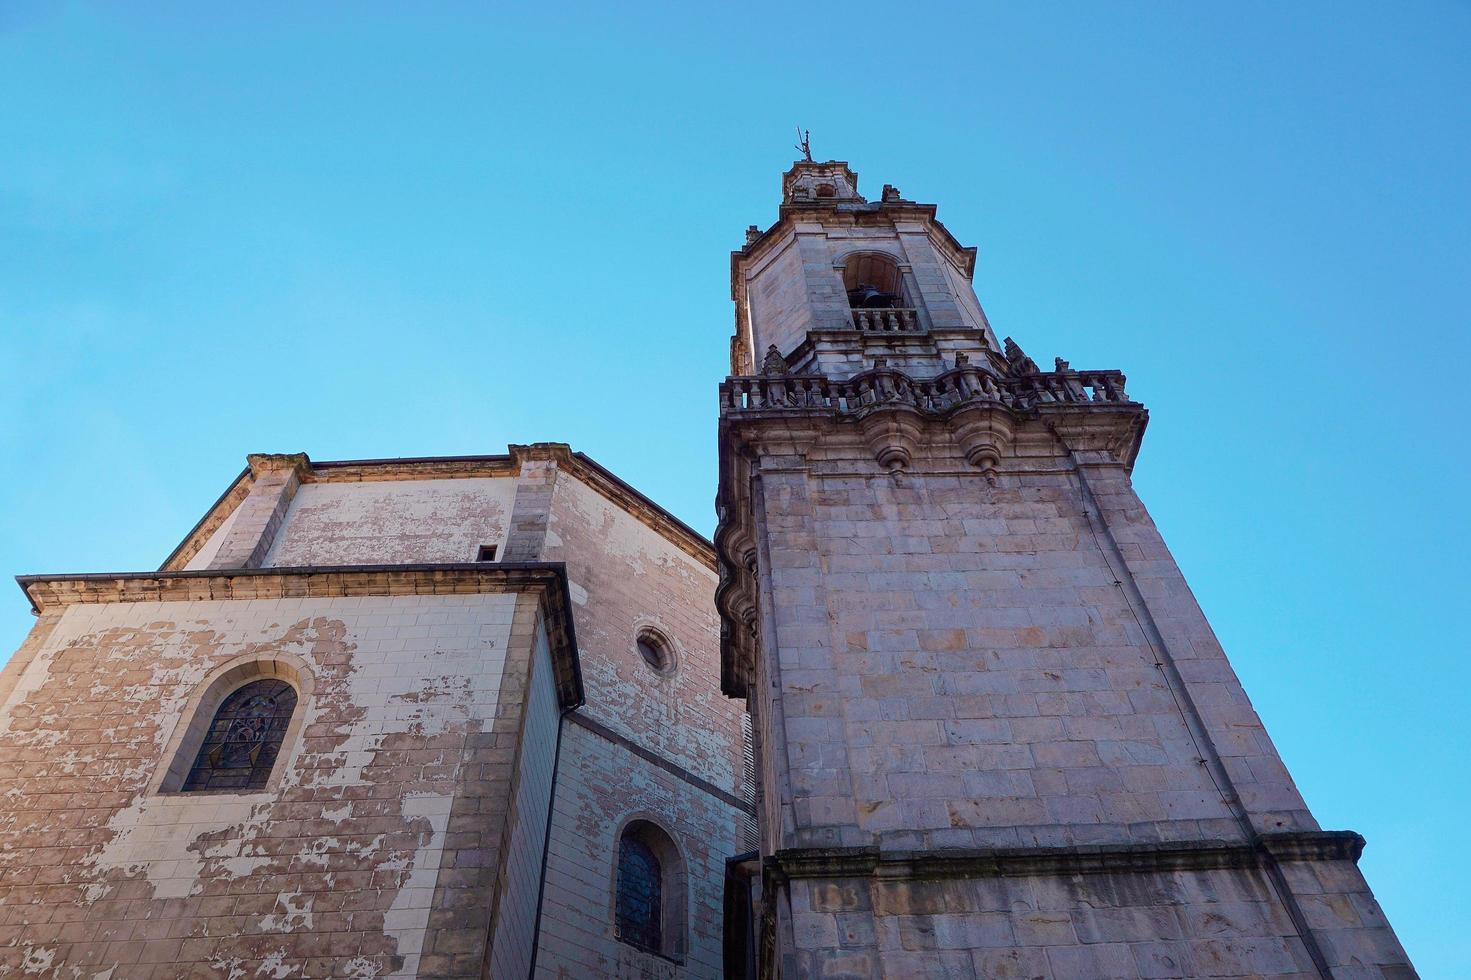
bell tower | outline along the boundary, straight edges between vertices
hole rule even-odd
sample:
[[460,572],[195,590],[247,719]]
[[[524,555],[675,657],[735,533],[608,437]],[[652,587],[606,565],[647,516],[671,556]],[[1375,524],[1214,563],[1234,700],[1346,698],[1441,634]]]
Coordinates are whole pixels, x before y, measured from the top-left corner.
[[888,186],[868,202],[847,163],[799,161],[784,176],[778,221],[764,231],[753,225],[731,264],[736,317],[731,376],[720,386],[719,589],[723,690],[748,702],[755,734],[761,821],[761,867],[751,884],[759,977],[958,977],[1415,976],[1355,863],[1365,842],[1356,833],[1321,831],[1304,803],[1130,480],[1148,415],[1115,370],[1076,370],[1060,358],[1045,372],[1009,337],[999,343],[971,286],[977,250],[961,245],[927,206]]

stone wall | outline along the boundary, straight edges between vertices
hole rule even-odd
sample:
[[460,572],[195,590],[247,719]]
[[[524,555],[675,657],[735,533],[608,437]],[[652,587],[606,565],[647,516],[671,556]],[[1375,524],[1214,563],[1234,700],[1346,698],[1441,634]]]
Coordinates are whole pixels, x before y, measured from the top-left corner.
[[[0,911],[0,968],[14,975],[145,977],[260,975],[477,976],[510,788],[509,772],[495,772],[494,720],[518,718],[521,685],[502,693],[506,663],[529,658],[531,631],[513,638],[516,594],[76,604],[49,616],[33,658],[16,657],[3,676],[12,689],[0,712]],[[170,794],[156,788],[185,727],[189,701],[222,669],[253,661],[287,664],[311,681],[297,708],[302,723],[277,763],[278,781],[262,792]],[[467,806],[480,830],[472,833],[453,824]],[[455,960],[470,953],[473,972]],[[475,913],[442,915],[446,907]]]
[[[792,843],[853,844],[877,840],[905,847],[1053,845],[1240,837],[1243,832],[1212,776],[1182,707],[1083,510],[1075,478],[1063,472],[1018,475],[993,488],[977,473],[912,473],[899,482],[856,473],[836,460],[809,473],[774,473],[765,477],[771,570],[797,831]],[[1182,582],[1153,597],[1167,623],[1191,621],[1190,672],[1226,746],[1252,752],[1241,768],[1259,790],[1249,801],[1276,830],[1314,826],[1235,678]],[[1156,536],[1152,546],[1156,567],[1170,562]],[[1137,501],[1128,506],[1139,527],[1149,526]]]
[[761,326],[753,335],[753,349],[757,365],[769,345],[775,344],[785,354],[797,346],[815,325],[813,312],[809,305],[802,255],[795,235],[787,235],[781,241],[768,246],[769,250],[755,266],[756,271],[741,283],[749,306],[751,322]]
[[[716,577],[707,556],[653,528],[565,469],[556,476],[550,501],[542,558],[566,563],[573,598],[587,702],[564,726],[537,972],[539,976],[720,977],[721,903],[725,859],[743,849],[751,788],[744,783],[742,704],[720,694],[718,630],[712,598]],[[674,963],[618,942],[614,928],[614,860],[620,828],[634,818],[653,821],[672,837],[684,857],[688,886],[685,954]],[[653,671],[635,647],[638,632],[649,627],[669,641],[675,659],[671,671]]]
[[[495,976],[570,970],[584,953],[611,975],[719,976],[724,861],[751,836],[741,705],[721,695],[712,556],[708,544],[592,462],[557,444],[533,444],[502,457],[312,464],[304,455],[260,456],[170,560],[187,571],[104,581],[48,580],[41,622],[0,680],[0,816],[0,965],[41,973],[117,969],[110,977],[202,975],[478,977],[486,964]],[[239,683],[242,662],[272,663],[299,688],[298,724],[266,789],[249,793],[172,793],[193,760],[185,743],[213,717],[204,691]],[[613,901],[617,833],[634,816],[665,828],[684,857],[684,945],[673,961],[643,953],[616,940]],[[576,629],[586,705],[564,721],[569,682],[552,668],[538,587],[512,584],[527,576],[562,580],[555,562],[565,562],[568,600],[557,607]],[[635,647],[642,630],[656,630],[672,654],[668,669],[652,670]],[[541,883],[553,793],[557,817],[545,907]],[[363,572],[273,570],[370,564]],[[501,562],[474,562],[481,545],[497,545]]]
[[[722,899],[725,859],[735,853],[740,832],[738,808],[630,751],[627,745],[570,722],[564,728],[536,976],[567,979],[588,977],[721,978]],[[689,883],[686,922],[686,953],[681,963],[674,963],[617,941],[612,929],[617,836],[629,819],[649,819],[659,824],[680,846]]]
[[737,371],[755,371],[770,344],[788,356],[815,331],[853,330],[841,267],[854,254],[875,253],[888,256],[900,267],[906,301],[918,309],[918,323],[925,329],[976,331],[978,342],[992,350],[1000,349],[968,278],[974,254],[936,236],[933,222],[904,202],[835,213],[820,206],[811,211],[794,211],[732,260],[738,300],[750,325],[754,363],[735,367]]
[[496,903],[489,972],[492,977],[524,977],[529,973],[536,943],[536,931],[556,757],[558,749],[560,717],[552,660],[544,632],[538,634],[516,765],[515,809],[507,842],[501,887]]
[[1254,871],[1218,870],[875,882],[871,887],[818,879],[797,883],[792,892],[800,954],[798,975],[987,978],[1075,978],[1081,980],[1186,977],[1317,977],[1317,971],[1263,874]]
[[[0,836],[0,965],[46,973],[119,968],[111,977],[205,975],[478,977],[487,960],[494,975],[524,976],[545,937],[539,971],[562,970],[580,947],[613,973],[657,965],[668,976],[718,976],[724,861],[750,834],[740,706],[720,694],[712,561],[707,544],[594,464],[552,443],[493,457],[310,465],[305,456],[261,456],[176,554],[191,571],[125,583],[54,582],[37,629],[0,679],[1,791]],[[191,762],[177,744],[208,721],[192,704],[215,679],[263,657],[299,687],[298,726],[264,791],[183,795],[171,791]],[[617,832],[634,815],[667,829],[685,857],[687,933],[677,964],[616,941],[612,903]],[[536,592],[497,591],[486,579],[511,581],[525,565],[471,562],[487,543],[513,562],[565,562],[587,704],[564,722],[565,678],[554,677]],[[634,645],[644,629],[658,630],[673,654],[670,670],[652,671]],[[560,829],[552,834],[560,876],[541,907],[544,850],[554,791]],[[272,568],[377,565],[368,573],[276,573]],[[455,571],[390,572],[382,566],[461,563]],[[222,568],[225,554],[262,569]]]
[[1356,836],[1321,834],[1121,464],[1099,453],[1070,453],[1046,432],[1024,432],[993,484],[945,443],[924,443],[913,466],[896,476],[881,472],[850,429],[796,453],[772,452],[756,461],[752,511],[759,548],[762,654],[753,691],[767,797],[763,840],[782,975],[857,978],[879,976],[1027,977],[1342,976],[1412,977],[1413,970],[1354,864]]
[[284,524],[266,558],[266,566],[304,566],[315,565],[475,561],[480,545],[504,546],[517,482],[508,478],[447,479],[309,483],[301,486],[292,500]]
[[[750,700],[760,788],[762,866],[751,892],[761,976],[882,977],[1413,976],[1413,971],[1356,871],[1361,837],[1319,830],[1129,479],[1148,417],[1118,371],[1043,370],[1010,338],[998,346],[971,283],[976,258],[923,206],[886,184],[877,203],[864,202],[846,163],[800,160],[784,176],[780,220],[764,233],[753,226],[731,264],[737,311],[731,376],[720,387],[719,587],[723,689]],[[842,272],[871,279],[914,311],[847,310]]]
[[[742,764],[741,703],[723,696],[719,689],[718,625],[712,599],[716,576],[708,560],[689,553],[579,480],[564,474],[557,479],[543,560],[565,562],[572,591],[587,703],[581,710],[613,730],[725,790],[744,793],[736,784]],[[673,644],[674,669],[661,673],[650,669],[635,647],[637,635],[640,629],[653,628]]]

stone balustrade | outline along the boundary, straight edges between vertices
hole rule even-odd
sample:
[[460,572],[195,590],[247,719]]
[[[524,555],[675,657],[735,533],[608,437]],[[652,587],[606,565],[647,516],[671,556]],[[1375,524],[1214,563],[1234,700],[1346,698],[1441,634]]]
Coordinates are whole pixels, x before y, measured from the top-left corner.
[[931,414],[941,414],[963,404],[993,402],[1022,411],[1047,403],[1131,403],[1124,387],[1125,376],[1119,371],[1059,371],[1020,376],[998,377],[969,364],[930,378],[912,378],[892,368],[877,368],[845,380],[833,380],[820,375],[775,375],[730,377],[720,386],[721,416],[768,409],[805,409],[855,414],[879,405],[903,404]]
[[856,330],[866,332],[899,332],[916,333],[921,331],[916,308],[875,309],[861,308],[854,308],[850,310]]

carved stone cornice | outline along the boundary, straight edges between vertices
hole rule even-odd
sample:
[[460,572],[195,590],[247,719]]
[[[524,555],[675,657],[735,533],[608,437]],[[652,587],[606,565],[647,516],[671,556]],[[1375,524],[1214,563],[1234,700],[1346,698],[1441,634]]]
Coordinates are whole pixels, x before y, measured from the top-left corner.
[[519,466],[528,461],[554,461],[563,466],[572,464],[574,454],[568,444],[543,442],[531,444],[509,444],[508,450]]
[[382,596],[529,593],[540,597],[556,669],[559,696],[564,707],[583,703],[583,689],[565,564],[558,562],[528,562],[524,563],[453,563],[291,567],[157,572],[26,575],[16,579],[36,613],[47,613],[77,604]]
[[310,482],[320,483],[365,482],[380,482],[410,480],[514,477],[519,471],[519,464],[513,454],[493,455],[337,461],[314,461]]
[[844,379],[781,372],[774,358],[771,371],[760,376],[731,376],[720,387],[718,525],[714,540],[720,581],[715,600],[722,622],[722,691],[731,696],[742,697],[755,674],[757,586],[753,559],[755,534],[750,496],[751,459],[773,453],[799,453],[826,439],[831,445],[863,446],[880,466],[894,473],[933,462],[924,452],[951,444],[953,453],[994,483],[1011,460],[1033,460],[1056,444],[1132,468],[1148,417],[1146,409],[1127,395],[1124,376],[1118,371],[1074,371],[1063,362],[1053,372],[1001,373],[995,364],[976,365],[962,359],[954,368],[931,377],[916,378],[884,365]]
[[878,464],[890,472],[902,471],[911,464],[924,428],[925,417],[917,407],[900,402],[874,405],[857,417],[865,441]]
[[1351,860],[1357,863],[1367,842],[1361,835],[1351,831],[1300,831],[1268,833],[1258,836],[1258,845],[1278,861],[1300,861]]
[[1059,371],[1006,377],[967,363],[935,376],[917,378],[885,365],[839,381],[815,374],[729,377],[721,386],[721,428],[750,441],[773,435],[778,438],[816,437],[824,421],[843,420],[857,422],[876,459],[890,470],[908,467],[923,427],[946,429],[971,463],[993,478],[1019,424],[1039,420],[1071,448],[1113,452],[1126,466],[1132,466],[1147,418],[1146,410],[1126,395],[1123,375],[1115,371]]
[[312,471],[312,464],[306,453],[294,453],[290,454],[247,454],[247,464],[253,478],[258,479],[269,472],[292,473],[303,482],[310,478]]
[[1149,413],[1141,407],[1136,410],[1126,408],[1112,409],[1108,406],[1089,406],[1083,410],[1070,404],[1055,403],[1036,407],[1036,413],[1048,430],[1052,432],[1068,450],[1079,453],[1100,454],[1104,459],[1113,460],[1132,470],[1140,448]]
[[877,847],[782,849],[764,860],[766,871],[779,880],[809,878],[874,877],[892,880],[1191,871],[1264,867],[1269,861],[1358,861],[1364,846],[1364,838],[1352,831],[1313,831],[1267,834],[1247,843],[1215,840],[1115,845],[981,849],[940,849],[909,851],[884,851]]
[[940,414],[960,404],[979,398],[992,399],[1023,413],[1046,405],[1136,405],[1124,390],[1125,376],[1119,371],[1059,371],[1007,376],[990,369],[967,363],[929,377],[913,377],[891,367],[878,366],[845,379],[832,379],[820,374],[728,377],[720,386],[722,418],[760,409],[798,409],[825,408],[852,414],[876,403],[902,401],[930,414]]

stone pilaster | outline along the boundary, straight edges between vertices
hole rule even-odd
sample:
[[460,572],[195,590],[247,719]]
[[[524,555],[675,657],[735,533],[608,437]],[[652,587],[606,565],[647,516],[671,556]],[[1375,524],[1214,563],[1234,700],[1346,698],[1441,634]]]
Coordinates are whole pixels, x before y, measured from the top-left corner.
[[540,559],[545,546],[550,508],[560,462],[570,457],[570,447],[560,443],[539,443],[530,445],[514,445],[509,448],[521,466],[503,560],[508,561],[535,561]]
[[247,457],[252,477],[251,488],[245,500],[241,502],[225,539],[215,557],[209,564],[209,569],[256,568],[261,566],[285,517],[289,505],[303,479],[311,473],[311,465],[306,453],[291,454],[252,454]]

